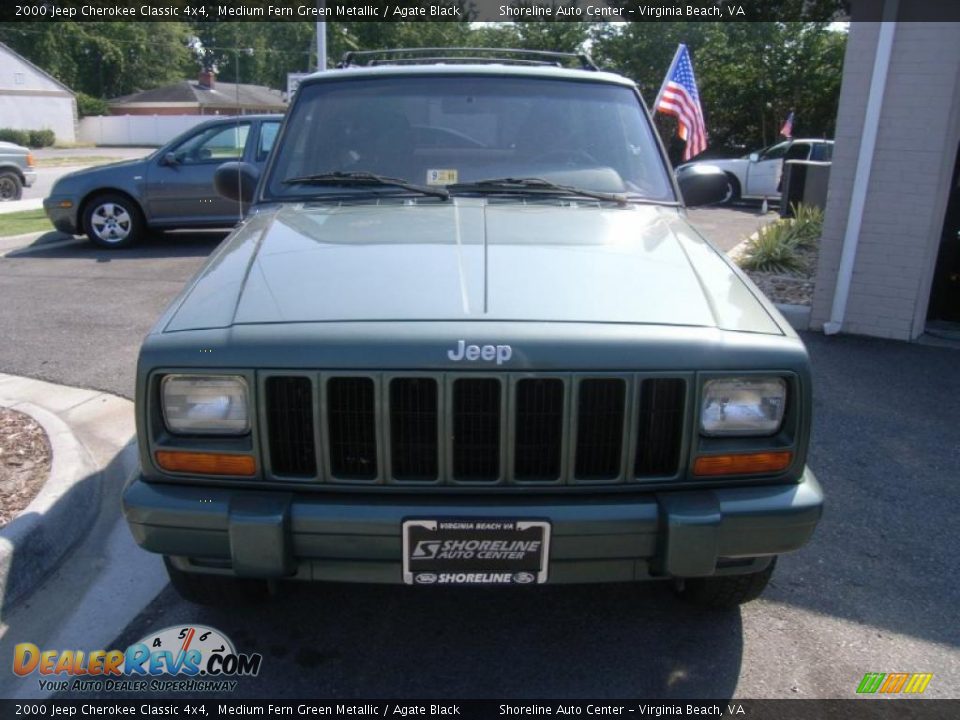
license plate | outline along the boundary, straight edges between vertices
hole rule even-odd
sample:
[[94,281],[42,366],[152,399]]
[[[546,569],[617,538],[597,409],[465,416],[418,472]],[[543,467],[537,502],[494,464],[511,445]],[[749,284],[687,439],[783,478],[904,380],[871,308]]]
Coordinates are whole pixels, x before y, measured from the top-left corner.
[[547,582],[550,526],[547,521],[525,520],[484,520],[472,518],[467,520],[453,519],[408,519],[403,522],[403,579],[406,584],[430,585],[437,584],[455,585],[476,584],[534,584]]

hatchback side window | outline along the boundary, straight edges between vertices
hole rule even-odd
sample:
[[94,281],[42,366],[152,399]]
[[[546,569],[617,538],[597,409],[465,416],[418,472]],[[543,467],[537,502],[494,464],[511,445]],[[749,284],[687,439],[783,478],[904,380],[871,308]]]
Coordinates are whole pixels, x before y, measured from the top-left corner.
[[241,123],[236,125],[222,126],[217,126],[188,139],[174,150],[177,160],[182,164],[217,163],[238,159],[242,157],[250,129],[250,123]]
[[280,126],[280,122],[263,122],[261,127],[256,158],[256,162],[262,162],[266,160],[275,142]]

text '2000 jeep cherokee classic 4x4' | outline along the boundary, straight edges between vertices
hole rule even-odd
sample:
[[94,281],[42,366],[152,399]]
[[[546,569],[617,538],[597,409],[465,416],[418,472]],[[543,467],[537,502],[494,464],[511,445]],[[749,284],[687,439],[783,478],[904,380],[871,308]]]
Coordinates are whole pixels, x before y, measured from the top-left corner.
[[301,84],[262,177],[244,163],[229,163],[215,175],[221,193],[251,203],[248,215],[160,319],[140,350],[136,398],[141,470],[124,492],[124,513],[140,546],[164,555],[173,584],[185,597],[199,602],[229,599],[253,581],[291,579],[419,584],[531,584],[669,579],[690,599],[714,606],[743,602],[762,592],[778,554],[798,549],[810,538],[822,510],[822,491],[805,463],[810,432],[811,378],[802,341],[752,284],[687,223],[680,189],[688,204],[721,199],[727,187],[723,174],[703,168],[677,187],[634,83],[595,69],[589,59],[515,53],[485,62],[437,57],[425,61],[407,53],[353,54],[344,68],[312,76]]

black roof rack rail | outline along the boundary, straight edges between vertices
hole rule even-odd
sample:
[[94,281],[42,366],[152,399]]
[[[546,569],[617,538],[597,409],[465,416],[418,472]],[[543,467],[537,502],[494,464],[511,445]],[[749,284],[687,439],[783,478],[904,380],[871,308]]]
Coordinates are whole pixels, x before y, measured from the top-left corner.
[[452,48],[407,48],[376,50],[349,51],[344,54],[338,67],[343,68],[354,66],[372,66],[398,64],[450,64],[465,63],[469,64],[498,63],[520,65],[534,65],[563,67],[575,62],[580,69],[595,71],[600,69],[587,53],[573,53],[519,49],[462,47]]

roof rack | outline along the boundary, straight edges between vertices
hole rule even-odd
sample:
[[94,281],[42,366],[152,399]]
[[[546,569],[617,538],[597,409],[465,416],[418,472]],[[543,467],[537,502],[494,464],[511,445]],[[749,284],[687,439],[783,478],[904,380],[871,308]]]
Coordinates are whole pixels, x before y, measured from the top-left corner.
[[599,67],[588,54],[519,49],[459,47],[455,48],[406,48],[382,50],[349,51],[344,54],[338,67],[422,64],[481,64],[490,63],[565,67],[574,64],[584,70],[598,71]]

